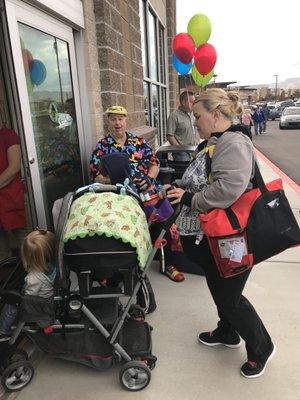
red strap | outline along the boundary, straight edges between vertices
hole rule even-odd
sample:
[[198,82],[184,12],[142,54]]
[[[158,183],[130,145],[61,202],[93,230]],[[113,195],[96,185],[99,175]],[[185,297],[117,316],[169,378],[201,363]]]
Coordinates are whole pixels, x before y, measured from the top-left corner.
[[158,249],[158,248],[162,248],[163,247],[167,244],[167,240],[163,238],[164,239],[157,239],[154,244],[154,247]]

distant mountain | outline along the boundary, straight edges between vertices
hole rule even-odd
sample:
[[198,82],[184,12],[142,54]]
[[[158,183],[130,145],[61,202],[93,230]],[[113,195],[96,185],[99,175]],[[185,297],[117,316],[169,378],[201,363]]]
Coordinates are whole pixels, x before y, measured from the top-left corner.
[[[287,90],[288,89],[294,89],[299,88],[300,90],[300,77],[295,77],[293,78],[289,78],[283,81],[278,82],[278,88]],[[258,89],[265,88],[267,87],[271,89],[275,89],[275,82],[273,83],[252,84],[247,85],[247,84],[238,82],[240,83],[228,85],[230,87],[235,87],[239,86],[240,87],[245,87],[253,89]]]
[[[289,78],[283,81],[281,81],[278,83],[278,87],[284,89],[291,89],[300,88],[300,77],[296,77],[292,78]],[[270,88],[275,88],[275,83],[271,83],[273,84],[269,85]]]

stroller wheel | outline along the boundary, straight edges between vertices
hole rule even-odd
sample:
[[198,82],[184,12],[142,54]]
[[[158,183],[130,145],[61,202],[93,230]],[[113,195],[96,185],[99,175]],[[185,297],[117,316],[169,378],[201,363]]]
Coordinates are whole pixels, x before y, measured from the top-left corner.
[[34,370],[32,364],[28,361],[24,360],[20,361],[14,363],[10,365],[3,371],[1,379],[1,383],[4,388],[7,392],[11,392],[18,391],[22,389],[29,384],[32,379],[34,374]]
[[130,391],[138,391],[144,389],[150,382],[151,378],[151,374],[150,370],[147,365],[143,362],[139,361],[130,361],[123,365],[120,371],[119,377],[121,383],[124,388]]
[[3,355],[3,362],[2,360],[3,369],[7,368],[10,364],[15,363],[21,361],[26,361],[28,360],[28,356],[26,352],[24,350],[16,348],[8,348]]

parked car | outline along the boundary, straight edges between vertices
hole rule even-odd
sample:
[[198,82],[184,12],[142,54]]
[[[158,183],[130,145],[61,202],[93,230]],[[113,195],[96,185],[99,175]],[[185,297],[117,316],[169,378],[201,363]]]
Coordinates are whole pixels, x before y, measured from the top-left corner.
[[269,119],[274,120],[281,117],[282,113],[286,107],[287,106],[275,106],[274,108],[270,110]]
[[284,110],[280,119],[279,126],[280,129],[292,127],[300,127],[300,107],[294,107],[288,107]]
[[269,117],[270,119],[275,120],[276,118],[280,118],[283,112],[286,107],[295,106],[295,104],[293,100],[289,99],[290,100],[286,100],[279,102],[275,103],[275,108],[272,110],[271,111]]
[[296,107],[300,107],[300,101],[296,101],[295,104]]

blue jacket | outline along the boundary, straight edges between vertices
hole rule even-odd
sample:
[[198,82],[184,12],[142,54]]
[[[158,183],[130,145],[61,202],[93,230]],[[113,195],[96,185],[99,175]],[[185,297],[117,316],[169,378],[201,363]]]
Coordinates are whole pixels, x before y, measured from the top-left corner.
[[259,123],[263,122],[265,118],[264,119],[264,115],[261,111],[257,111],[257,109],[253,114],[252,118],[255,123]]

